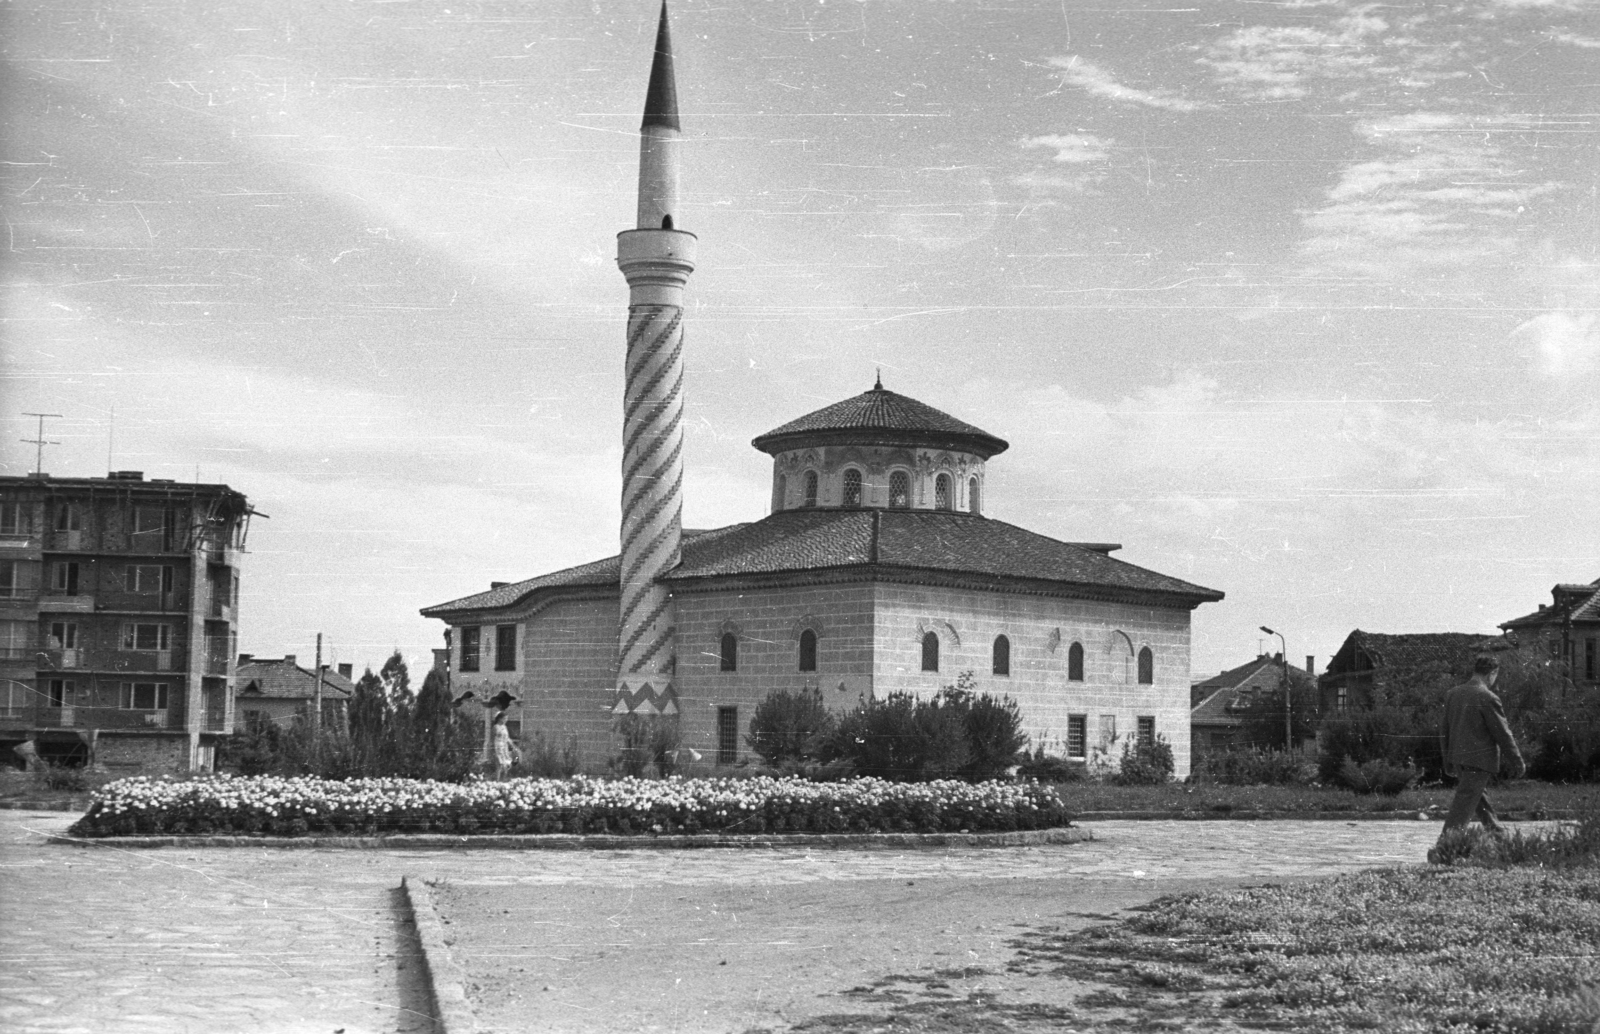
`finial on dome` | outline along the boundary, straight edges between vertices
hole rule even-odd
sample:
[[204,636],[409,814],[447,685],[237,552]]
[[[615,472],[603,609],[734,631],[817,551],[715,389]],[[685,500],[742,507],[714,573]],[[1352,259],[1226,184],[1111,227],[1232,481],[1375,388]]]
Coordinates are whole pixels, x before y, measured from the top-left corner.
[[881,378],[881,366],[876,371],[876,378],[873,390],[878,391],[884,390]]

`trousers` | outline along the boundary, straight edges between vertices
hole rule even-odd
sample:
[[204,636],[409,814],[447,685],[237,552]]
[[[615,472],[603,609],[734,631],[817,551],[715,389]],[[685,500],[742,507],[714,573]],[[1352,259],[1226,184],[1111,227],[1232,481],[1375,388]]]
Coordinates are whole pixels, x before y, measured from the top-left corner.
[[1444,831],[1467,826],[1473,817],[1478,818],[1486,829],[1491,831],[1500,829],[1501,825],[1485,790],[1494,773],[1478,769],[1462,767],[1458,772],[1458,782],[1444,826]]

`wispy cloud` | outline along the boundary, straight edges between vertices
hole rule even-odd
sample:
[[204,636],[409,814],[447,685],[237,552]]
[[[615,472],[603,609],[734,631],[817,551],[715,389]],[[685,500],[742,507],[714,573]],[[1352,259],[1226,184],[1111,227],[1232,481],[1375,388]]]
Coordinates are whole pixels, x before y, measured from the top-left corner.
[[1063,81],[1080,88],[1093,95],[1120,103],[1180,112],[1188,112],[1200,110],[1211,106],[1188,98],[1172,90],[1144,90],[1121,83],[1108,71],[1077,55],[1050,58],[1049,65],[1058,70]]
[[1558,183],[1529,180],[1494,141],[1495,133],[1515,126],[1504,118],[1472,119],[1441,112],[1417,112],[1358,124],[1358,137],[1381,155],[1345,166],[1320,207],[1302,213],[1308,235],[1299,248],[1302,257],[1318,265],[1382,278],[1509,253],[1518,246],[1513,223],[1532,199],[1559,189]]
[[1022,139],[1019,144],[1024,151],[1047,149],[1056,151],[1050,160],[1056,167],[1035,168],[1013,178],[1012,182],[1038,193],[1083,193],[1106,177],[1105,167],[1112,141],[1087,133],[1039,135]]
[[1288,100],[1305,98],[1317,83],[1336,83],[1344,90],[1357,81],[1391,84],[1416,79],[1422,68],[1436,60],[1431,49],[1405,46],[1406,40],[1394,37],[1389,22],[1363,6],[1323,24],[1284,26],[1258,25],[1242,27],[1208,47],[1200,62],[1211,68],[1220,82],[1254,100]]
[[1518,326],[1511,338],[1527,349],[1535,373],[1546,380],[1577,390],[1594,391],[1600,372],[1600,265],[1569,258],[1542,270],[1552,283],[1545,299],[1549,309]]

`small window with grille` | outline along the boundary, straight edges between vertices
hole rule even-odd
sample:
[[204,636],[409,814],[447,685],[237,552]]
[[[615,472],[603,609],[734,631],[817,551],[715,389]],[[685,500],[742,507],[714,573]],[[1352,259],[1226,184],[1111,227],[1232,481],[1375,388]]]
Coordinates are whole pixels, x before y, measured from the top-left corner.
[[717,714],[718,736],[717,765],[732,765],[738,762],[738,707],[719,707]]
[[895,471],[890,475],[889,490],[889,507],[893,509],[904,509],[910,507],[910,482],[909,475],[903,471]]
[[847,507],[860,507],[862,502],[862,476],[860,471],[852,468],[845,471],[843,478],[843,505]]

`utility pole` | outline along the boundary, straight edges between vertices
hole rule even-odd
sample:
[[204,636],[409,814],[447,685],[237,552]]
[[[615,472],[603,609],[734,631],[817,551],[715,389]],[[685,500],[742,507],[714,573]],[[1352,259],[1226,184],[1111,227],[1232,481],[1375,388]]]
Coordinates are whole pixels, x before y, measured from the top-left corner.
[[316,639],[316,656],[315,661],[316,681],[312,724],[314,749],[320,749],[322,725],[322,706],[324,671],[322,660],[322,633],[318,632]]
[[1280,640],[1280,661],[1282,666],[1281,677],[1282,690],[1285,712],[1285,751],[1292,750],[1292,723],[1291,714],[1292,708],[1290,696],[1290,683],[1288,670],[1286,641],[1282,634],[1274,631],[1266,626],[1260,626],[1260,630],[1268,634],[1277,636]]
[[60,444],[59,441],[45,439],[43,430],[45,418],[62,418],[62,414],[25,412],[23,416],[30,416],[38,418],[39,423],[38,430],[38,437],[34,439],[22,439],[21,442],[36,444],[36,464],[35,475],[42,475],[42,450],[45,444]]

